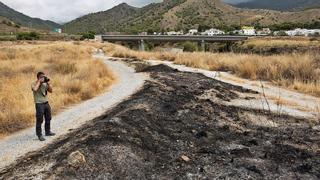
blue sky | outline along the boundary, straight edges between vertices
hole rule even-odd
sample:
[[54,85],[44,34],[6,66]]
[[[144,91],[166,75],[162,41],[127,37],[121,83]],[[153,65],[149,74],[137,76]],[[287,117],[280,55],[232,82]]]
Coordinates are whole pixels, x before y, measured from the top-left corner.
[[[41,18],[47,20],[51,20],[60,23],[69,21],[86,14],[99,11],[103,11],[111,8],[121,3],[125,2],[133,6],[140,7],[153,2],[160,2],[163,0],[0,0],[1,1],[12,8],[29,16]],[[224,0],[232,3],[240,1],[249,1],[247,0]]]

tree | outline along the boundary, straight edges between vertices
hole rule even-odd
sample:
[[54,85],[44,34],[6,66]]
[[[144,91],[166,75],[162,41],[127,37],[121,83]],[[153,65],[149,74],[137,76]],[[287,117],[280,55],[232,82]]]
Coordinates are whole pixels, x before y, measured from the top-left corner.
[[95,37],[95,35],[96,33],[92,31],[87,31],[89,32],[83,33],[82,34],[81,40],[90,39],[94,39]]
[[183,51],[188,52],[193,52],[198,50],[198,46],[197,43],[189,42],[190,41],[186,42],[183,44]]
[[16,36],[18,41],[19,40],[36,40],[40,39],[40,37],[39,33],[35,32],[21,32],[23,33],[18,33]]

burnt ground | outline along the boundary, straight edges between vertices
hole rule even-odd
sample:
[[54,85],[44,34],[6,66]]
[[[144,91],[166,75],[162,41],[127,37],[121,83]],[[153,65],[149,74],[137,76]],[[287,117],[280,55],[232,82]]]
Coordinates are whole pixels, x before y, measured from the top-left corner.
[[[245,89],[208,78],[200,74],[180,72],[163,65],[159,65],[146,68],[142,71],[150,73],[151,79],[145,83],[144,88],[100,117],[78,129],[72,131],[66,136],[45,148],[29,154],[4,170],[0,174],[0,179],[32,179],[39,178],[62,179],[215,179],[251,179],[320,179],[320,132],[312,129],[308,120],[287,116],[271,114],[267,112],[230,106],[223,103],[239,97],[238,93],[256,93]],[[69,165],[67,159],[70,154],[78,150],[84,155],[86,162],[77,167]],[[263,120],[275,122],[277,126],[258,125],[251,122]],[[186,156],[183,160],[182,156]]]

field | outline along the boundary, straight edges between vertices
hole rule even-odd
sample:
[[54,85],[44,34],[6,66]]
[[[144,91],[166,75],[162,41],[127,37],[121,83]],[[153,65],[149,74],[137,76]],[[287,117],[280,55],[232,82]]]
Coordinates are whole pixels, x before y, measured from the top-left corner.
[[116,78],[112,71],[105,66],[102,61],[96,60],[92,58],[93,47],[85,44],[67,42],[51,43],[41,42],[43,43],[19,43],[0,43],[0,134],[3,135],[17,131],[32,125],[34,121],[35,111],[31,86],[31,82],[36,80],[36,73],[43,70],[52,79],[53,89],[53,94],[49,96],[49,100],[54,113],[54,115],[69,105],[77,103],[91,98],[102,92],[115,82]]
[[[133,58],[147,60],[152,59],[173,61],[175,63],[197,68],[215,71],[229,71],[240,77],[255,80],[261,80],[270,81],[277,85],[301,92],[320,97],[320,57],[316,52],[300,53],[289,53],[266,56],[265,55],[237,53],[205,53],[201,52],[187,53],[188,52],[181,53],[159,52],[141,52],[127,49],[125,47],[113,44],[108,44],[103,48],[107,54],[116,57],[129,58]],[[264,47],[268,44],[267,41],[250,41],[257,46]],[[281,44],[279,40],[273,42],[280,45],[287,44],[284,42]]]
[[[0,172],[0,179],[284,179],[320,179],[320,154],[319,131],[310,127],[308,119],[302,119],[289,116],[269,113],[265,111],[235,106],[226,102],[247,96],[257,94],[253,91],[221,82],[198,73],[180,72],[162,64],[154,66],[147,66],[139,72],[149,73],[150,78],[140,90],[124,101],[109,110],[102,116],[96,118],[80,128],[72,131],[57,141],[38,151],[30,153]],[[132,61],[131,65],[139,69],[143,65],[143,61]],[[130,59],[125,61],[130,64]]]

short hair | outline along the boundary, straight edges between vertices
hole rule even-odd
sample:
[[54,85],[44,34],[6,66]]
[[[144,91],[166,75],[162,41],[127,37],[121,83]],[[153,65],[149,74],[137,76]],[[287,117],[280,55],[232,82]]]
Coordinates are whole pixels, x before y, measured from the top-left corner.
[[46,75],[45,74],[44,72],[38,72],[37,74],[37,78],[38,78],[42,75]]

